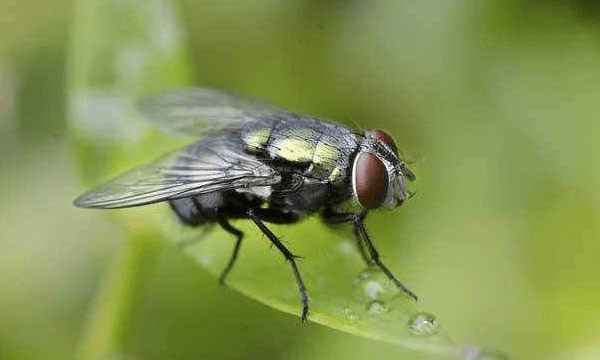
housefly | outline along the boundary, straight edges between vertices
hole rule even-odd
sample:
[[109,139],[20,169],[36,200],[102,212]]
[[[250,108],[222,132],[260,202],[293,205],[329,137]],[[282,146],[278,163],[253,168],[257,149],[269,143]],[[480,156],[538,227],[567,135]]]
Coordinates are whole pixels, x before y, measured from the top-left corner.
[[412,299],[417,300],[417,296],[401,283],[382,261],[364,226],[365,216],[370,209],[398,207],[408,196],[406,181],[414,181],[416,177],[398,155],[398,150],[390,135],[378,128],[360,132],[326,121],[288,112],[266,103],[242,98],[209,88],[188,88],[142,101],[139,105],[140,112],[158,127],[169,132],[202,139],[149,164],[137,167],[90,191],[75,200],[74,204],[79,207],[108,209],[131,207],[166,201],[182,223],[191,227],[215,222],[236,238],[232,254],[220,277],[222,284],[234,265],[245,234],[229,223],[231,219],[250,219],[289,262],[299,289],[302,304],[301,319],[306,322],[309,308],[308,294],[294,255],[264,223],[291,224],[318,212],[324,221],[331,224],[350,223],[353,227],[361,255],[368,265],[377,265],[395,285]]

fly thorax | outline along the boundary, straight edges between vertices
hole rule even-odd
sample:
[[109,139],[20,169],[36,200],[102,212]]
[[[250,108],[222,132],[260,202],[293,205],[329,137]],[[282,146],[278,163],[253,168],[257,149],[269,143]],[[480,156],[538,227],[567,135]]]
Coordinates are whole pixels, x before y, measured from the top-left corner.
[[256,152],[262,149],[266,146],[270,136],[271,132],[271,128],[267,127],[258,127],[260,128],[249,129],[245,131],[241,134],[242,141],[245,147],[245,150],[251,152]]
[[308,118],[298,118],[293,122],[280,122],[274,127],[258,127],[246,129],[241,135],[244,149],[250,153],[263,153],[271,159],[287,164],[300,170],[309,178],[332,182],[338,182],[349,176],[348,154],[357,147],[357,137],[349,130],[340,126],[325,123]]

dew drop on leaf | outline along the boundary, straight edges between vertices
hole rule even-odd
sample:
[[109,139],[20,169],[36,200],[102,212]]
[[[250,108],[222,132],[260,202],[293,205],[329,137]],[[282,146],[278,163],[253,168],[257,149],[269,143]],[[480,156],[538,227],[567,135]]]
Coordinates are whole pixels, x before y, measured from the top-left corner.
[[353,283],[357,300],[365,304],[367,311],[371,304],[376,301],[382,303],[392,300],[393,297],[397,295],[397,290],[392,285],[390,281],[379,271],[369,269],[362,272],[354,279]]
[[433,315],[429,313],[425,312],[419,312],[410,319],[408,323],[408,329],[411,334],[421,336],[425,336],[432,335],[437,333],[439,329],[439,324],[437,318]]
[[385,303],[379,300],[373,300],[373,301],[369,303],[367,307],[367,311],[372,314],[378,315],[382,315],[387,312],[389,311],[389,310]]
[[347,319],[351,320],[355,320],[359,317],[357,312],[349,308],[345,308],[344,311],[344,315]]

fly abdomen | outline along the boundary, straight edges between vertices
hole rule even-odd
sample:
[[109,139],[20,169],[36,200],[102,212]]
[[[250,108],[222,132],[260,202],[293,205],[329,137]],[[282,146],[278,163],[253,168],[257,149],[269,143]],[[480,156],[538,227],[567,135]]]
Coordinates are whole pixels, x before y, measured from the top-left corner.
[[197,226],[207,222],[213,221],[220,215],[221,211],[226,205],[222,192],[213,192],[211,193],[203,194],[184,198],[169,200],[170,205],[180,221],[189,226]]
[[169,200],[169,204],[179,220],[183,223],[190,226],[197,226],[203,224],[204,220],[200,214],[198,209],[194,203],[191,197],[185,198]]
[[263,204],[264,200],[258,196],[250,193],[239,192],[234,190],[227,190],[225,191],[217,191],[184,198],[169,200],[171,207],[181,222],[190,226],[196,226],[212,222],[217,222],[224,218],[234,219],[247,218],[247,210],[250,208],[255,208],[259,207]]

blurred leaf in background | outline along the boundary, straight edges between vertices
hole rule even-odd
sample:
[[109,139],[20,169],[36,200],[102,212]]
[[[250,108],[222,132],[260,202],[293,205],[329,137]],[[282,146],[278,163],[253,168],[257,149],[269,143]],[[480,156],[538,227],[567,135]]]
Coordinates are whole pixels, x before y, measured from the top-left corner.
[[[423,306],[435,312],[456,341],[501,349],[515,358],[597,359],[599,355],[600,278],[599,206],[600,70],[598,7],[584,1],[394,1],[222,1],[178,2],[183,22],[178,24],[191,49],[191,68],[181,78],[196,77],[194,84],[214,86],[278,103],[283,107],[364,127],[378,126],[393,134],[402,151],[413,160],[419,179],[417,196],[396,212],[371,214],[368,226],[384,257],[421,296]],[[101,272],[127,244],[118,228],[98,213],[72,209],[71,200],[82,190],[74,174],[84,172],[88,184],[160,153],[175,144],[160,134],[142,132],[136,144],[123,149],[106,145],[104,153],[86,152],[87,139],[70,144],[66,137],[67,85],[60,79],[74,70],[66,60],[68,37],[93,32],[99,50],[116,35],[131,39],[142,28],[134,16],[131,28],[90,29],[79,23],[78,11],[103,12],[91,3],[30,0],[0,3],[0,132],[0,287],[0,356],[9,359],[70,358],[81,341],[102,279]],[[271,310],[219,286],[184,256],[165,246],[134,318],[135,332],[127,347],[133,358],[375,358],[423,358],[423,354],[313,326],[298,326],[295,318]],[[161,77],[163,65],[143,85],[149,92],[170,79]],[[111,70],[125,72],[130,59],[125,51]],[[101,85],[111,72],[88,78]],[[162,143],[151,153],[138,151]],[[79,160],[74,171],[71,149]],[[295,239],[295,230],[283,235]]]

